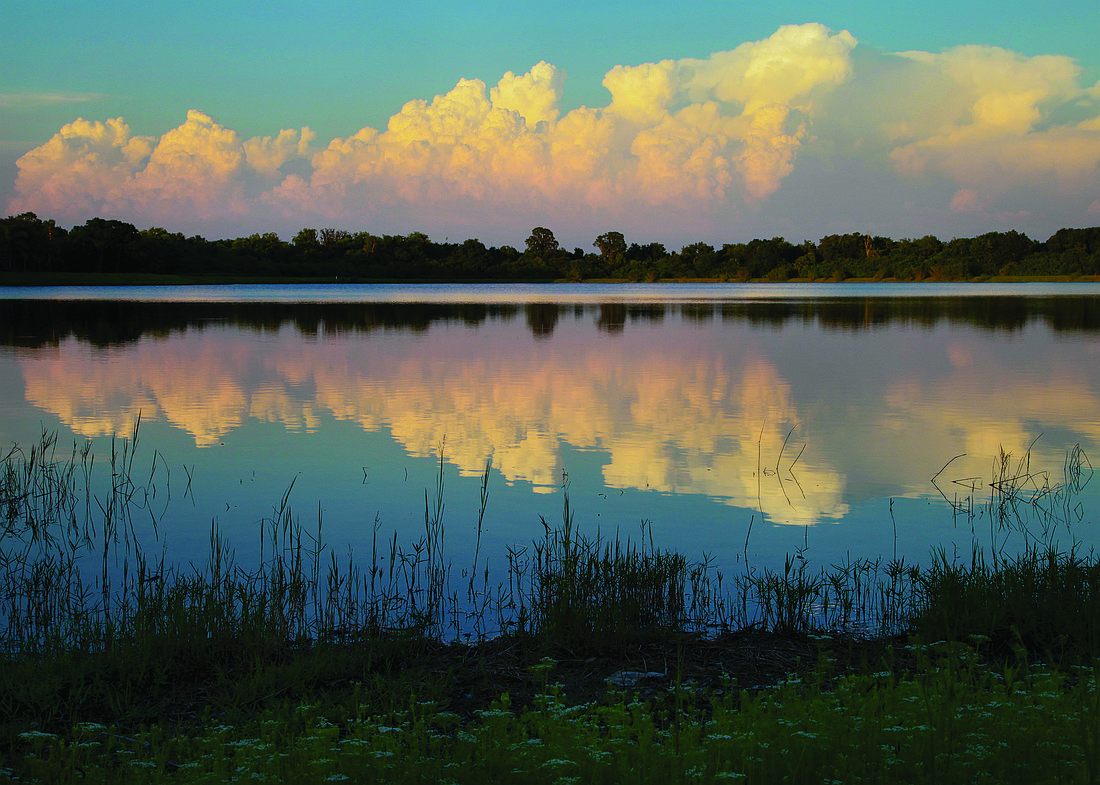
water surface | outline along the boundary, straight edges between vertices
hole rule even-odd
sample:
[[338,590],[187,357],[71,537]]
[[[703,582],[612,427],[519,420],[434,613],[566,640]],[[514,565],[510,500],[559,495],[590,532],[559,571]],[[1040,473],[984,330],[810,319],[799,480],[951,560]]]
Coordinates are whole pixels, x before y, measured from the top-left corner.
[[[473,545],[479,477],[491,458],[490,501],[482,549],[528,542],[560,518],[565,487],[582,530],[626,537],[646,536],[695,557],[705,552],[728,570],[747,558],[774,566],[795,550],[825,564],[851,557],[899,556],[925,562],[931,548],[1017,547],[1023,540],[980,515],[1002,450],[1035,488],[1064,482],[1066,455],[1078,445],[1086,456],[1100,455],[1100,287],[1093,285],[655,285],[619,286],[379,286],[0,289],[0,436],[5,444],[32,442],[42,429],[59,432],[61,442],[89,439],[109,454],[112,436],[128,436],[140,415],[139,457],[173,494],[160,529],[173,558],[202,559],[213,520],[245,556],[256,551],[257,525],[293,481],[292,501],[306,523],[323,513],[324,537],[336,551],[364,553],[377,529],[412,540],[423,528],[425,498],[443,456],[448,549],[461,562]],[[1095,486],[1089,484],[1057,517],[1074,525],[1044,535],[1094,545]]]

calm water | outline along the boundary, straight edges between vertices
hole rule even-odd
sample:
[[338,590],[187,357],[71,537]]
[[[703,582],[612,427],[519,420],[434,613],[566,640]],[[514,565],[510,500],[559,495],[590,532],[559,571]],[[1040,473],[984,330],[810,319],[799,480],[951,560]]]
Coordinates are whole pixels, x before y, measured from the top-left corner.
[[[1090,459],[1100,455],[1100,287],[1093,285],[886,285],[405,286],[51,289],[0,289],[0,442],[29,444],[44,430],[57,432],[62,445],[91,438],[102,455],[141,418],[137,465],[157,479],[161,539],[171,558],[204,560],[212,520],[246,559],[258,549],[258,526],[293,481],[291,502],[309,527],[323,511],[324,538],[337,553],[368,553],[373,533],[412,542],[423,529],[425,495],[444,456],[447,548],[460,565],[472,551],[480,474],[491,457],[490,500],[481,550],[503,556],[505,545],[529,542],[561,517],[564,483],[582,530],[636,538],[645,519],[655,541],[731,569],[745,557],[770,567],[797,550],[825,565],[850,557],[899,556],[925,562],[933,546],[968,555],[972,546],[1019,547],[1021,535],[995,529],[982,509],[1000,450],[1024,458],[1035,485],[1063,483],[1067,453],[1078,445]],[[1058,542],[1097,546],[1097,480],[1059,508]],[[954,514],[949,501],[968,505],[974,496],[976,517]]]

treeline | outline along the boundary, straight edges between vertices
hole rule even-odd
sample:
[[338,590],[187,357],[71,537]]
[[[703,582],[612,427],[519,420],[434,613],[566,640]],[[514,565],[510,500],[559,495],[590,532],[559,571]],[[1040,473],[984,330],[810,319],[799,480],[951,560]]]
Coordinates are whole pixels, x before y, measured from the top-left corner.
[[851,278],[904,280],[967,280],[992,276],[1100,275],[1100,227],[1060,230],[1043,243],[1012,230],[944,241],[932,236],[900,240],[860,234],[833,235],[795,245],[780,237],[714,246],[700,241],[671,252],[662,243],[630,244],[621,232],[609,231],[594,239],[591,250],[561,248],[552,231],[542,226],[533,229],[522,250],[510,246],[488,247],[475,238],[459,243],[437,243],[418,231],[405,236],[305,228],[288,243],[272,232],[216,241],[155,228],[141,230],[123,221],[93,218],[69,231],[30,212],[0,220],[0,272],[35,273],[131,273],[234,277],[298,277],[349,280],[538,280],[610,278],[638,281],[698,278],[734,281],[842,280]]

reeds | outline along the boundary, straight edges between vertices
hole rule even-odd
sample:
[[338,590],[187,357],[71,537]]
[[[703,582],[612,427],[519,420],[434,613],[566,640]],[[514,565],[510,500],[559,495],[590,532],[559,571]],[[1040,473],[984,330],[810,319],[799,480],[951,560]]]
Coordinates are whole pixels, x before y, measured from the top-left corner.
[[1009,648],[1020,645],[1031,651],[1040,653],[1052,662],[1073,661],[1100,653],[1100,564],[1094,556],[1083,557],[1075,550],[1065,553],[1032,547],[1017,556],[1000,558],[994,566],[979,554],[969,565],[961,565],[948,559],[943,551],[939,551],[932,565],[917,577],[921,600],[911,618],[912,628],[928,640],[963,640],[970,636],[982,636],[998,647]]
[[424,534],[409,546],[381,538],[377,520],[367,566],[339,557],[325,545],[320,507],[313,527],[304,526],[291,506],[293,482],[260,525],[260,561],[250,567],[238,563],[231,545],[212,522],[206,564],[181,565],[149,552],[142,539],[156,541],[159,517],[171,495],[164,460],[154,453],[148,475],[136,480],[137,426],[128,440],[112,440],[109,480],[97,485],[91,443],[75,444],[70,454],[59,459],[55,436],[44,433],[36,446],[12,448],[3,460],[0,500],[4,516],[0,550],[0,650],[8,657],[71,650],[92,652],[148,642],[204,641],[205,645],[275,647],[399,635],[451,640],[523,634],[571,646],[605,646],[632,636],[689,632],[715,634],[749,628],[786,632],[841,632],[871,637],[920,627],[939,637],[1016,630],[1025,638],[1048,640],[1060,629],[1076,645],[1092,650],[1100,641],[1088,619],[1100,617],[1097,559],[1053,550],[1052,530],[1084,514],[1074,500],[1092,470],[1079,448],[1066,457],[1065,482],[1054,485],[1030,471],[1028,456],[1016,462],[1001,454],[984,508],[954,503],[973,517],[989,515],[993,544],[1007,528],[1027,532],[1028,548],[1016,559],[992,549],[988,566],[980,551],[965,569],[941,552],[922,569],[897,560],[859,559],[814,569],[803,552],[787,556],[782,571],[747,566],[737,574],[721,574],[707,557],[693,563],[677,553],[655,548],[644,521],[639,541],[585,534],[577,524],[565,482],[561,523],[553,526],[543,518],[544,538],[508,549],[507,575],[496,581],[479,563],[481,526],[489,500],[490,461],[482,476],[478,539],[471,568],[454,577],[446,551],[444,459],[441,447],[435,487],[424,492]]
[[[508,549],[506,574],[496,581],[481,561],[479,539],[471,566],[454,575],[446,551],[443,450],[434,487],[424,492],[424,534],[408,547],[382,535],[376,519],[369,564],[338,557],[324,542],[322,513],[307,528],[293,511],[293,482],[261,523],[259,561],[245,566],[213,523],[205,563],[180,565],[155,550],[159,517],[169,498],[165,462],[154,453],[147,476],[136,457],[137,429],[128,440],[112,441],[110,476],[100,480],[89,442],[59,454],[54,435],[6,453],[0,484],[0,780],[60,781],[81,770],[93,781],[220,781],[232,778],[474,782],[513,777],[534,782],[656,781],[969,782],[1097,781],[1100,771],[1100,707],[1093,666],[1100,653],[1100,562],[1091,554],[1055,551],[1051,531],[1084,516],[1074,499],[1092,471],[1083,452],[1070,452],[1063,482],[1054,485],[1008,455],[997,459],[988,501],[957,506],[978,522],[988,515],[997,552],[961,563],[939,550],[927,567],[865,558],[814,568],[803,551],[786,557],[782,571],[747,567],[733,575],[654,546],[647,522],[637,542],[582,532],[564,486],[562,518],[533,543]],[[823,647],[817,665],[759,694],[730,689],[703,696],[666,665],[669,699],[651,704],[613,690],[600,702],[568,705],[551,682],[553,658],[534,665],[542,691],[527,708],[512,707],[508,697],[463,716],[442,710],[432,697],[456,681],[449,671],[425,672],[418,662],[429,647],[470,638],[587,662],[652,641],[750,630],[816,639],[917,635],[896,671],[875,662],[858,672],[839,673]],[[1003,532],[1024,530],[1027,547],[1020,555],[1005,555]],[[481,485],[479,529],[489,502],[491,463],[487,462]],[[297,702],[295,696],[323,696],[327,710]]]

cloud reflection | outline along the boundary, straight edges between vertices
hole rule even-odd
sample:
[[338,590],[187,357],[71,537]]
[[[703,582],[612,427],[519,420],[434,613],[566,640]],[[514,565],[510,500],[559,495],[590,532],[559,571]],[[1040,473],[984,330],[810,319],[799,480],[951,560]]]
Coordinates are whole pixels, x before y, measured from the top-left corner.
[[[597,338],[605,314],[556,313],[554,330],[526,332],[521,324],[489,323],[474,327],[305,336],[290,327],[258,334],[229,327],[209,327],[102,349],[68,338],[52,349],[18,356],[28,402],[57,415],[66,426],[89,438],[127,432],[136,417],[164,420],[189,433],[200,448],[216,445],[249,420],[278,423],[292,430],[317,431],[330,418],[354,423],[368,431],[386,429],[411,456],[432,456],[445,436],[448,459],[467,474],[478,474],[487,456],[509,482],[530,482],[539,491],[557,487],[566,449],[602,452],[607,487],[702,495],[761,512],[774,523],[810,523],[841,519],[853,503],[888,488],[888,495],[918,495],[936,467],[962,450],[986,460],[1001,447],[1022,454],[1040,431],[1057,430],[1094,443],[1100,440],[1098,363],[1081,363],[1081,348],[1055,342],[1019,348],[1043,366],[1039,385],[1033,369],[1012,364],[1013,348],[997,351],[983,334],[963,330],[949,339],[931,330],[907,332],[905,353],[885,346],[886,359],[870,358],[866,336],[828,335],[802,328],[780,331],[722,324],[722,320],[633,323],[630,330]],[[545,321],[547,315],[527,314],[527,323]],[[828,357],[829,375],[822,374],[821,357]]]

